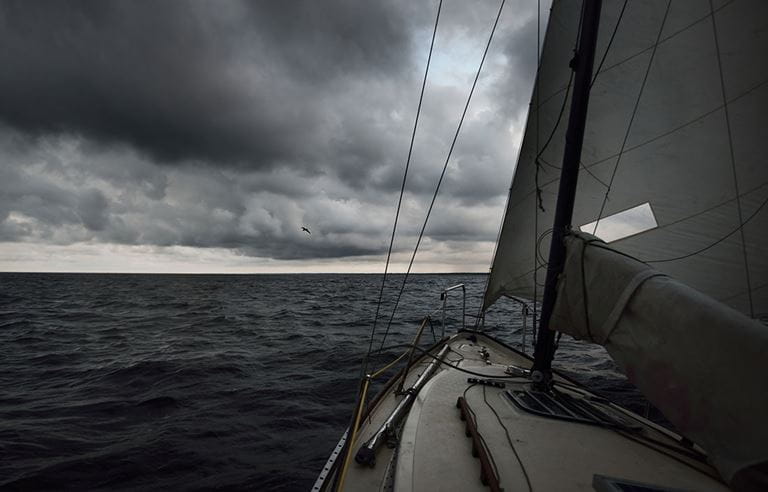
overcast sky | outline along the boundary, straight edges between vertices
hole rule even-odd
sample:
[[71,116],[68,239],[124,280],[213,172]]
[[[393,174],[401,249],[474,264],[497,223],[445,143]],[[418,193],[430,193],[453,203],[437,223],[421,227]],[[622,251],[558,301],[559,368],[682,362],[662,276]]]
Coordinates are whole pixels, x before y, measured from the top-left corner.
[[[383,270],[438,1],[166,1],[160,2],[3,0],[0,4],[0,234],[0,271],[242,272],[379,272]],[[510,0],[506,5],[423,242],[414,271],[484,271],[488,269],[516,159],[536,65],[536,1]],[[500,2],[446,0],[443,8],[396,241],[395,271],[403,271],[414,245]],[[549,9],[542,5],[542,30]]]

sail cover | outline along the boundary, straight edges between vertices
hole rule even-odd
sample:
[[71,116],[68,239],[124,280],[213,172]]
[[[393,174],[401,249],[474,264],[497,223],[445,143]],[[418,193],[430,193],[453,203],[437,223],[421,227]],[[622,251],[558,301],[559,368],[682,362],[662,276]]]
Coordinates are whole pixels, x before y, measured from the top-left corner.
[[603,243],[585,235],[570,235],[566,240],[567,258],[558,286],[558,295],[550,325],[578,339],[585,339],[603,345],[629,379],[675,426],[681,433],[703,447],[725,479],[738,490],[758,490],[744,485],[768,462],[768,427],[765,423],[768,395],[765,382],[766,368],[765,355],[768,351],[768,329],[760,323],[667,276],[639,261],[612,250]]
[[[611,246],[651,264],[659,270],[755,319],[768,314],[768,183],[768,55],[768,2],[753,0],[626,1],[604,0],[574,214],[573,225],[612,241]],[[581,1],[554,1],[542,51],[538,78],[484,302],[485,310],[502,295],[534,298],[535,282],[541,295],[568,117],[571,71],[569,67],[579,27]],[[538,260],[538,279],[533,275]]]

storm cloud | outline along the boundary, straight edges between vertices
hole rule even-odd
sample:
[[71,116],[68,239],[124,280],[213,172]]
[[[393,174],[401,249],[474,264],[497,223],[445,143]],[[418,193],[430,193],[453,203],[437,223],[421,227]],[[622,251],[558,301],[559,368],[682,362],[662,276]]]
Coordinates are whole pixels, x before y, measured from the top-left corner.
[[[10,245],[112,245],[207,248],[222,248],[247,257],[281,260],[324,260],[352,258],[378,258],[387,248],[437,2],[333,2],[167,1],[149,5],[125,1],[36,1],[0,2],[0,134],[0,253]],[[530,1],[507,5],[427,233],[425,248],[454,258],[477,253],[477,242],[492,246],[512,172],[536,63],[536,10]],[[412,249],[499,3],[489,1],[472,4],[445,1],[409,179],[397,251]],[[299,230],[302,224],[313,228],[311,238]]]

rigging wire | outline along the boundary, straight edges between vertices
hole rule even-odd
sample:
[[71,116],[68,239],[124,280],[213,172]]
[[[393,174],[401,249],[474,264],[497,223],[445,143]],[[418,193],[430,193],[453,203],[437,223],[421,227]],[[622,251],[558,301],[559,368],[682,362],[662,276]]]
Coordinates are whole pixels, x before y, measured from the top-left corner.
[[[659,44],[663,44],[672,39],[689,31],[688,30],[696,27],[699,23],[703,22],[716,13],[724,9],[737,0],[728,0],[709,13],[672,32],[659,40]],[[653,46],[649,46],[619,60],[605,68],[604,72],[609,71],[634,59],[653,49]]]
[[[560,125],[566,107],[574,77],[574,70],[571,71],[559,113],[555,123],[543,147],[539,146],[540,129],[539,125],[541,108],[540,97],[540,81],[541,55],[539,30],[540,22],[540,1],[537,16],[537,55],[538,65],[536,79],[536,138],[535,142],[537,153],[534,160],[535,168],[535,179],[536,207],[534,211],[534,237],[538,235],[539,225],[539,211],[545,214],[546,210],[543,205],[542,190],[539,180],[539,175],[543,162],[549,165],[542,157]],[[540,262],[538,257],[540,248],[540,241],[546,232],[540,237],[535,239],[534,246],[533,291],[534,296],[533,303],[534,308],[533,315],[533,335],[532,339],[533,347],[537,346],[538,324],[538,314],[537,310],[539,281],[538,276],[539,267],[547,262]],[[583,1],[573,49],[574,57],[578,51],[578,46],[584,14],[585,4]]]
[[[558,117],[552,130],[544,145],[535,158],[535,162],[538,170],[540,164],[539,159],[543,153],[547,148],[559,126],[566,107],[575,72],[572,69],[571,71],[565,94]],[[574,60],[576,56],[579,48],[580,35],[584,16],[585,2],[582,2],[580,15],[576,33],[576,38],[574,42],[573,55]],[[541,203],[540,194],[541,190],[538,186],[538,174],[536,175],[537,183],[537,194]],[[559,167],[546,163],[554,168],[559,169]],[[540,109],[537,105],[537,116]],[[541,210],[544,211],[543,207],[540,203]]]
[[345,457],[341,476],[337,475],[337,486],[339,491],[342,487],[351,455],[360,415],[365,404],[369,380],[365,376],[367,370],[380,310],[395,236],[409,167],[422,104],[437,31],[442,4],[442,0],[440,0],[435,20],[429,52],[422,84],[411,140],[398,202],[396,214],[386,260],[385,269],[380,290],[373,324],[369,340],[369,347],[361,365],[360,377],[361,383],[361,391],[359,397],[359,404],[351,416],[350,425],[352,431],[349,442],[344,451]]
[[[627,57],[612,64],[606,67],[601,73],[607,72],[628,62],[652,50],[658,45],[666,42],[686,32],[700,23],[706,20],[735,1],[736,0],[729,0],[706,15],[700,18],[662,38],[656,43],[632,54]],[[567,86],[557,90],[546,98],[542,103],[545,104],[560,93],[568,88]],[[615,154],[585,166],[590,168],[595,164],[612,159],[619,154]],[[542,159],[543,163],[552,168],[559,169],[559,167]],[[632,150],[644,144],[639,144],[638,146],[632,147],[625,150]],[[612,35],[608,48],[610,48],[614,36]],[[608,51],[605,51],[603,60],[600,60],[602,64]],[[721,108],[717,106],[713,112]],[[596,73],[593,83],[598,74]],[[624,9],[622,8],[621,18]],[[617,31],[614,28],[614,33]],[[733,99],[728,102],[733,102]],[[618,21],[616,27],[618,27]]]
[[[644,261],[648,263],[664,263],[688,258],[704,252],[719,244],[738,232],[742,233],[741,242],[745,266],[745,272],[751,312],[752,308],[751,289],[744,234],[744,226],[754,218],[762,209],[768,200],[763,201],[759,207],[745,221],[742,214],[741,201],[735,174],[735,162],[733,154],[733,147],[730,123],[728,117],[728,101],[725,95],[722,82],[722,68],[719,50],[716,50],[721,79],[721,89],[723,93],[723,104],[680,126],[628,149],[626,147],[626,143],[653,60],[658,45],[662,42],[661,35],[669,10],[669,3],[658,35],[655,44],[651,47],[652,51],[645,75],[621,149],[617,154],[593,163],[589,167],[614,157],[618,157],[613,171],[609,185],[604,196],[599,215],[593,230],[594,234],[602,217],[609,193],[617,171],[622,155],[629,151],[668,135],[680,129],[688,126],[721,109],[725,112],[728,131],[729,145],[736,189],[736,196],[739,224],[736,228],[710,244],[696,251],[677,257]],[[716,11],[710,1],[710,13],[695,23],[708,18],[712,20],[713,30],[716,46],[718,41],[714,17]],[[745,92],[744,96],[762,86],[765,81]],[[670,39],[674,34],[664,39]],[[733,98],[737,99],[744,95]],[[605,60],[605,56],[600,64]]]
[[[534,213],[534,228],[538,232],[538,210],[544,211],[542,195],[542,189],[539,183],[539,171],[542,163],[555,169],[561,168],[548,162],[542,157],[552,140],[562,120],[569,96],[575,72],[571,71],[568,83],[565,89],[565,94],[556,121],[543,146],[539,146],[539,139],[540,131],[539,127],[541,106],[540,101],[539,78],[541,65],[540,42],[540,0],[539,0],[537,12],[537,53],[536,94],[536,129],[535,144],[537,151],[535,161],[536,166],[535,171],[536,202],[538,209]],[[533,328],[535,332],[537,317],[538,283],[538,269],[541,265],[546,266],[546,261],[539,261],[541,242],[541,236],[535,240],[535,253],[536,259],[533,273],[534,295]],[[595,83],[606,60],[612,46],[629,0],[625,0],[622,7],[607,45],[589,88]],[[580,163],[581,167],[597,181],[607,188],[610,187],[594,175],[584,164]],[[576,32],[580,32],[581,21]],[[578,46],[578,35],[577,38],[575,52]]]
[[[538,111],[540,107],[539,82],[539,77],[541,65],[540,44],[541,35],[540,31],[541,23],[541,0],[537,0],[537,28],[536,51],[537,67],[534,82],[534,91],[536,98],[535,110],[536,114],[536,147],[537,153],[539,148],[539,116]],[[485,297],[487,296],[494,265],[498,252],[498,248],[504,228],[505,217],[502,217],[496,237],[491,266],[485,282],[483,299],[478,308],[474,327],[478,328],[482,316],[484,318]],[[536,319],[536,294],[534,290],[534,298],[533,327],[535,335]],[[504,209],[506,211],[510,205],[512,185],[511,184]],[[534,212],[534,228],[538,231],[538,215]],[[529,122],[531,112],[529,108]],[[529,106],[534,105],[532,100]]]
[[[624,149],[622,153],[626,154],[689,127],[722,109],[725,105],[721,104],[673,128]],[[768,79],[765,79],[737,95],[728,100],[727,103],[731,104],[749,95],[762,88],[768,84]],[[620,153],[614,153],[585,165],[582,169],[587,170],[594,178],[595,176],[588,170],[598,165],[618,157]],[[514,208],[522,204],[535,191],[530,191],[513,204],[506,207],[509,208]],[[543,185],[547,186],[556,182],[558,178],[554,178]],[[542,162],[551,167],[557,167],[542,158]],[[598,180],[605,188],[609,187],[605,182]]]
[[[714,242],[696,251],[678,257],[654,260],[645,260],[645,263],[662,263],[680,260],[695,256],[703,252],[708,250],[724,241],[736,233],[741,231],[743,235],[743,228],[763,209],[768,202],[768,197],[766,197],[756,210],[744,221],[739,224],[736,228]],[[751,299],[751,290],[747,291]],[[754,313],[752,313],[752,317],[754,317]]]
[[754,310],[749,266],[745,236],[743,226],[744,223],[743,218],[742,206],[740,198],[735,156],[734,149],[731,124],[728,108],[719,42],[712,0],[710,2],[711,21],[715,46],[715,52],[717,56],[717,63],[720,79],[720,85],[724,109],[723,107],[729,146],[729,152],[734,186],[736,194],[736,200],[740,232],[746,284],[749,302],[750,316],[754,318]]
[[590,89],[591,89],[598,77],[611,47],[613,43],[626,8],[627,6],[628,0],[625,0],[618,16],[617,20],[610,38],[594,76],[592,81],[590,84]]
[[486,58],[506,0],[502,0],[486,46],[467,99],[455,133],[428,209],[406,272],[397,297],[389,320],[379,348],[381,350],[387,337],[413,265],[417,253],[437,197],[451,157],[457,141],[473,95],[483,66]]
[[[537,0],[537,68],[535,84],[536,100],[536,134],[535,145],[538,156],[540,145],[539,139],[540,135],[540,71],[541,63],[540,32],[540,21],[541,9],[540,0]],[[537,323],[537,318],[538,288],[537,284],[538,272],[538,262],[534,258],[533,289],[533,313],[532,318],[533,348],[536,343]],[[538,209],[534,206],[534,237],[538,232],[539,225],[538,214]],[[537,193],[539,200],[538,206],[541,206],[538,178],[538,173],[539,169],[537,163],[535,181]],[[534,242],[534,251],[539,248]]]
[[536,241],[536,258],[538,266],[547,268],[549,264],[547,260],[544,256],[541,250],[542,243],[546,237],[553,233],[553,229],[549,228],[539,235]]
[[379,293],[379,296],[369,342],[368,352],[364,360],[362,367],[361,378],[367,369],[368,359],[372,349],[385,287],[396,231],[402,204],[408,172],[411,160],[415,137],[423,101],[424,94],[433,52],[434,45],[442,6],[442,0],[440,0],[438,6],[425,70],[422,82],[418,105],[412,132],[402,183],[397,206],[396,213],[386,259],[384,273]]
[[[542,158],[542,156],[555,134],[562,119],[572,84],[574,73],[572,70],[565,92],[565,96],[557,119],[553,129],[548,138],[541,151],[537,153],[536,159],[538,164],[539,160],[546,165],[555,169],[560,169],[561,167],[548,162]],[[590,84],[590,90],[600,74],[600,71],[609,53],[612,46],[627,5],[628,0],[625,0],[616,22],[610,38],[594,76]],[[593,175],[583,163],[580,163],[581,168],[588,172],[594,178],[603,185],[607,187],[607,185]]]
[[[547,149],[560,125],[568,102],[574,76],[574,72],[572,70],[571,72],[559,113],[554,125],[549,135],[542,148],[538,151],[535,159],[537,171],[542,163],[555,169],[560,169],[560,166],[552,164],[540,158]],[[541,204],[541,190],[538,184],[538,179],[537,181],[537,195],[539,202],[539,206],[543,212],[544,210]]]
[[588,305],[589,307],[589,299],[586,276],[586,267],[585,263],[586,257],[586,246],[593,242],[600,241],[599,239],[592,239],[585,242],[584,246],[581,250],[580,261],[580,269],[584,310],[585,320],[585,326],[588,337],[590,341],[595,342],[595,340],[592,334],[589,312]]
[[[607,189],[608,185],[598,177],[590,170],[591,164],[588,166],[579,161],[580,170],[585,172],[597,182]],[[540,161],[544,164],[554,169],[560,170],[561,166],[556,165],[549,162],[541,156]],[[551,181],[545,184],[545,186],[555,182],[560,178],[556,178]]]
[[639,106],[650,72],[667,18],[669,14],[671,4],[671,0],[668,0],[665,11],[650,57],[633,109],[621,146],[618,157],[609,181],[607,190],[604,195],[598,216],[592,234],[594,235],[601,219],[619,166],[621,162],[621,158],[627,143]]

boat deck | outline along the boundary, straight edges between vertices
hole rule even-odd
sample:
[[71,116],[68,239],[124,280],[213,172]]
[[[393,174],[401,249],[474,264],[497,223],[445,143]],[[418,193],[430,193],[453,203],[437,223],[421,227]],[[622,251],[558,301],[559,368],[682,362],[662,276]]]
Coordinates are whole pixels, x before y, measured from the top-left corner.
[[[510,364],[525,369],[531,365],[528,358],[480,334],[462,333],[452,338],[445,361],[464,369],[484,374],[485,378],[504,383],[504,387],[469,383],[468,378],[476,377],[443,365],[421,389],[400,431],[395,447],[382,446],[377,450],[375,467],[350,464],[343,490],[392,490],[401,491],[446,490],[484,491],[490,489],[480,481],[481,461],[473,455],[473,441],[465,431],[467,427],[457,403],[458,397],[464,397],[497,475],[500,487],[506,490],[595,490],[595,474],[660,488],[646,490],[728,490],[710,466],[689,456],[696,452],[681,444],[678,436],[626,411],[600,400],[590,403],[616,421],[629,426],[634,430],[611,428],[535,415],[517,406],[506,392],[530,389],[530,382],[524,377],[512,379],[504,372]],[[363,424],[354,451],[375,433],[403,396],[396,396],[391,391],[380,399]],[[563,393],[581,399],[590,394],[558,376],[556,387]],[[425,358],[411,370],[405,387],[410,387],[432,359]]]

